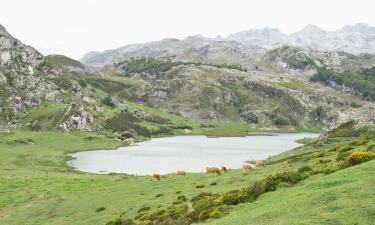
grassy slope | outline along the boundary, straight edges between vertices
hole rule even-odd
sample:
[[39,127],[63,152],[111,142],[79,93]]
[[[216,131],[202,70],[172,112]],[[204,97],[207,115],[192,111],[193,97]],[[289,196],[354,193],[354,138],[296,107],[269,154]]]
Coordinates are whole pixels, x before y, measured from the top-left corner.
[[375,183],[375,177],[371,176],[375,169],[375,160],[356,166],[328,175],[323,175],[312,178],[292,188],[284,188],[272,193],[269,193],[262,196],[254,203],[242,204],[234,209],[229,215],[218,220],[214,220],[204,224],[217,225],[221,225],[234,224],[238,225],[257,224],[291,225],[314,224],[372,224],[375,220],[375,190],[373,187]]

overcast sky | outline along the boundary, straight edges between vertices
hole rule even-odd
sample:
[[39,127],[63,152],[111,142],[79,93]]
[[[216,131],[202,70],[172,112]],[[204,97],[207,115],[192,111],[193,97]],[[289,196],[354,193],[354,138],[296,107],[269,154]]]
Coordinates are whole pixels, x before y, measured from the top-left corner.
[[253,28],[270,27],[276,27],[288,34],[299,30],[309,24],[315,24],[324,29],[332,30],[338,29],[347,24],[362,22],[375,26],[374,0],[245,0],[0,0],[0,24],[6,27],[11,34],[25,43],[29,44],[45,52],[63,54],[78,59],[87,52],[116,48],[128,44],[159,40],[167,37],[184,38],[189,35],[202,34],[209,37],[220,35],[225,36],[231,33]]

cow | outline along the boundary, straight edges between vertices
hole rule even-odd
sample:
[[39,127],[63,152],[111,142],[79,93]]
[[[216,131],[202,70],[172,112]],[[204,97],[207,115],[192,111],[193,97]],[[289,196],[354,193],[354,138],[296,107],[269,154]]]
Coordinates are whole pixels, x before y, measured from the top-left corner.
[[176,175],[177,174],[178,175],[185,176],[186,174],[186,172],[184,171],[177,171]]
[[222,166],[222,171],[226,173],[228,172],[226,167],[224,166]]
[[263,161],[261,160],[256,160],[256,167],[260,167],[265,168],[265,165]]
[[160,175],[158,174],[153,174],[153,176],[156,180],[160,181]]
[[253,165],[249,163],[244,163],[243,166],[243,173],[248,173],[252,171]]
[[206,167],[206,173],[216,173],[220,175],[221,174],[219,169],[216,167]]

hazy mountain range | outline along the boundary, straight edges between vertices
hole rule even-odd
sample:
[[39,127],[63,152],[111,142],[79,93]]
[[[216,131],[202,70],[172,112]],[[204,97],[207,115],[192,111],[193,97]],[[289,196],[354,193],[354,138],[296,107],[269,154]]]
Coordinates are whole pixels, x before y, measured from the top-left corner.
[[[169,39],[141,44],[129,45],[115,49],[101,52],[90,52],[82,57],[81,62],[92,65],[107,65],[115,62],[119,62],[132,57],[165,57],[174,58],[180,60],[189,60],[194,59],[209,62],[213,60],[219,60],[239,63],[258,59],[266,53],[266,50],[274,49],[285,45],[298,47],[306,49],[325,51],[341,51],[356,55],[367,53],[371,54],[375,54],[375,28],[363,23],[353,25],[349,25],[334,31],[326,31],[314,25],[309,25],[297,32],[288,35],[275,28],[252,29],[228,35],[228,38],[206,38],[202,36],[191,36],[183,40],[173,39]],[[234,54],[236,59],[232,59]]]

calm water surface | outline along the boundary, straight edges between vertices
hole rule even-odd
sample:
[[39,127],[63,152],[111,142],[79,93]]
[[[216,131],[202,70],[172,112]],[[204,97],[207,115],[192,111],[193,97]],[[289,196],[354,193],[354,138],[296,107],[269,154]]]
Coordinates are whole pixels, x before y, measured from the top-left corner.
[[222,164],[230,168],[241,168],[244,161],[254,159],[264,159],[270,156],[301,146],[302,145],[294,141],[304,138],[314,138],[319,136],[319,134],[309,133],[285,133],[274,136],[221,137],[219,138],[208,138],[205,136],[181,136],[162,138],[156,138],[149,141],[137,143],[136,145],[118,148],[117,150],[101,150],[78,152],[70,155],[75,158],[67,163],[76,169],[84,172],[99,173],[108,173],[113,172],[140,175],[149,175],[153,173],[166,174],[175,172],[177,170],[183,170],[189,172],[203,172],[207,166],[214,166],[221,167]]

